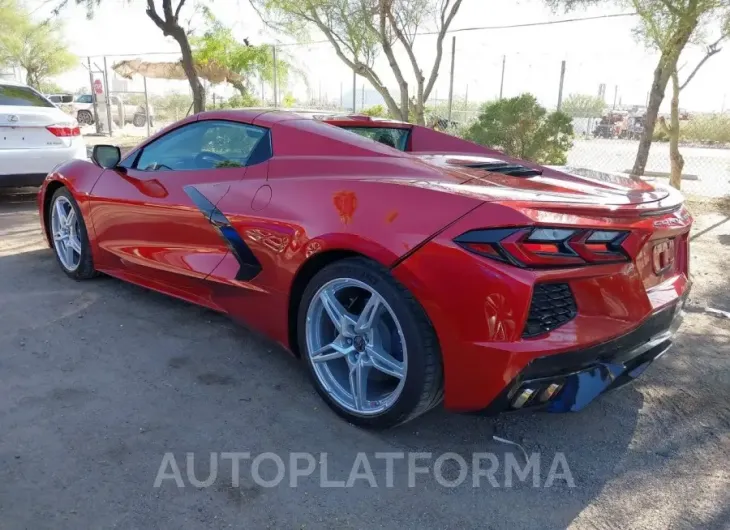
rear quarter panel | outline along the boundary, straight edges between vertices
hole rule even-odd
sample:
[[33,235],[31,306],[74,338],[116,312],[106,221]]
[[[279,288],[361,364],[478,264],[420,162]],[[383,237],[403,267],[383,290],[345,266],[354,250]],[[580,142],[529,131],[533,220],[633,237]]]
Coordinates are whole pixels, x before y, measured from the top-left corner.
[[[268,180],[260,184],[246,178],[231,187],[228,193],[217,205],[261,264],[262,271],[250,282],[235,281],[235,275],[238,268],[232,255],[227,256],[210,279],[220,284],[219,303],[233,316],[290,347],[288,329],[290,295],[295,279],[305,264],[326,252],[343,251],[364,255],[386,267],[391,267],[425,240],[478,206],[480,202],[468,197],[447,194],[376,179],[310,176],[306,159],[275,159],[269,162]],[[295,173],[300,176],[275,177]]]

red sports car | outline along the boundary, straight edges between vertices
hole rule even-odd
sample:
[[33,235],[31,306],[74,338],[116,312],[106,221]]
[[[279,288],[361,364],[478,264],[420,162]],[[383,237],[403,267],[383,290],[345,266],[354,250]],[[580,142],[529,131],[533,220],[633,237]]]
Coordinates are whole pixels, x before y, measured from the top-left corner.
[[689,289],[688,241],[691,219],[678,192],[620,176],[545,168],[424,127],[358,116],[326,117],[268,110],[229,110],[200,113],[170,126],[122,157],[115,146],[95,146],[91,161],[73,161],[56,168],[45,180],[37,198],[44,230],[64,273],[78,281],[102,273],[226,313],[277,341],[304,360],[317,391],[332,409],[352,423],[379,429],[408,421],[442,402],[450,410],[496,412],[540,407],[549,411],[579,410],[604,391],[632,380],[669,348]]

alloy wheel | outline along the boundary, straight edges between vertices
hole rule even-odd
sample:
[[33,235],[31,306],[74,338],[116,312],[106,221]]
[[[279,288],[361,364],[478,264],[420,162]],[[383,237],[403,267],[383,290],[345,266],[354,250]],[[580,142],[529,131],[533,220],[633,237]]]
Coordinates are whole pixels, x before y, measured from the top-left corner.
[[307,310],[305,330],[308,360],[312,365],[316,378],[331,398],[342,408],[355,415],[371,416],[383,413],[392,407],[402,393],[407,373],[407,351],[403,330],[393,310],[379,293],[364,282],[350,278],[337,278],[326,283],[317,291]]
[[81,260],[82,245],[79,236],[80,229],[79,222],[76,211],[69,200],[62,195],[59,195],[54,202],[51,214],[51,226],[55,251],[62,265],[67,271],[72,272],[78,268]]

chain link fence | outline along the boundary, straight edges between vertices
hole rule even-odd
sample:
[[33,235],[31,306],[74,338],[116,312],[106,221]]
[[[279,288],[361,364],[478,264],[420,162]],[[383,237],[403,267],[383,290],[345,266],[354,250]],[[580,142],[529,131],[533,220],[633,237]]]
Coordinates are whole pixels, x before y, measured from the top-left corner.
[[[589,96],[601,100],[600,108],[586,111],[573,119],[575,137],[567,158],[567,165],[613,172],[626,172],[632,167],[638,146],[638,138],[655,60],[621,50],[620,43],[613,43],[602,53],[583,53],[579,46],[559,53],[530,49],[508,39],[497,44],[477,33],[463,33],[456,37],[452,99],[450,103],[451,38],[445,41],[441,69],[427,102],[427,125],[439,121],[448,123],[451,132],[462,133],[477,117],[484,103],[529,92],[546,108],[552,111],[575,95]],[[355,77],[327,42],[298,45],[277,45],[277,57],[290,65],[289,74],[275,84],[255,78],[247,80],[245,97],[229,85],[204,83],[207,109],[247,106],[261,106],[346,112],[388,113],[381,95],[362,77]],[[192,97],[187,81],[146,78],[137,75],[127,80],[113,71],[118,61],[134,58],[150,62],[176,62],[180,56],[173,54],[149,54],[140,56],[89,57],[86,62],[91,70],[87,93],[106,105],[107,93],[110,100],[113,136],[134,142],[192,113]],[[730,196],[730,113],[725,111],[725,98],[698,79],[687,90],[690,103],[701,101],[700,109],[681,108],[681,151],[685,161],[682,188],[689,193],[711,197]],[[670,170],[669,148],[665,138],[658,129],[647,166],[647,178],[667,178]],[[435,36],[419,36],[416,45],[424,74],[428,77],[434,60]],[[378,71],[386,87],[398,87],[390,71],[386,64]],[[108,134],[108,129],[87,121],[84,134]],[[100,80],[103,85],[102,93],[96,94]],[[83,108],[74,105],[77,115]],[[671,94],[668,86],[666,106]],[[410,66],[404,57],[401,65]]]

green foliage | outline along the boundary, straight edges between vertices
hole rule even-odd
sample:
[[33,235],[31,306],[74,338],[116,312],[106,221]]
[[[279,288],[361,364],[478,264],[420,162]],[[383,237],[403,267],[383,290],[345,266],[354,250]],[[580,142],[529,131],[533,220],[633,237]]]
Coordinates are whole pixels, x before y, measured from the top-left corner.
[[233,96],[227,100],[222,102],[218,107],[221,108],[237,108],[258,107],[262,106],[262,102],[257,98],[252,95],[247,91],[244,95],[238,94]]
[[41,81],[40,85],[38,88],[41,93],[46,94],[63,94],[66,92],[61,86],[54,82],[50,81]]
[[562,102],[561,111],[573,118],[595,118],[601,116],[606,106],[604,100],[599,97],[585,94],[571,94]]
[[546,109],[539,104],[532,94],[523,94],[520,96],[488,103],[484,105],[476,122],[472,124],[466,133],[466,138],[480,144],[501,149],[509,155],[544,164],[564,164],[567,160],[567,152],[572,146],[573,130],[570,117],[562,112],[548,113]]
[[155,110],[157,119],[161,121],[176,121],[186,116],[192,104],[192,99],[189,95],[185,95],[177,93],[169,93],[163,96],[157,96],[153,97],[151,102]]
[[[271,46],[267,45],[253,45],[237,40],[233,34],[232,30],[224,25],[206,8],[204,12],[207,20],[208,28],[202,36],[190,38],[194,58],[196,63],[203,65],[211,65],[221,66],[242,77],[243,81],[232,83],[242,94],[247,91],[250,78],[255,77],[269,83],[273,82],[274,74],[274,64]],[[285,59],[277,57],[277,81],[281,86],[286,84],[290,69],[290,65]]]
[[360,114],[367,116],[373,117],[388,118],[388,113],[384,106],[378,104],[362,110]]
[[[693,115],[689,121],[680,121],[680,141],[682,142],[711,145],[730,145],[730,115],[726,114],[714,114],[710,115]],[[658,126],[653,135],[654,141],[666,142],[669,141],[669,135]]]
[[69,52],[64,42],[62,31],[62,24],[57,20],[39,23],[33,21],[28,11],[22,8],[13,0],[0,0],[0,65],[18,65],[26,71],[26,83],[40,90],[41,84],[51,77],[70,70],[75,66],[77,58]]
[[283,108],[290,108],[294,107],[296,103],[296,99],[294,97],[291,93],[287,93],[284,97],[281,103]]

